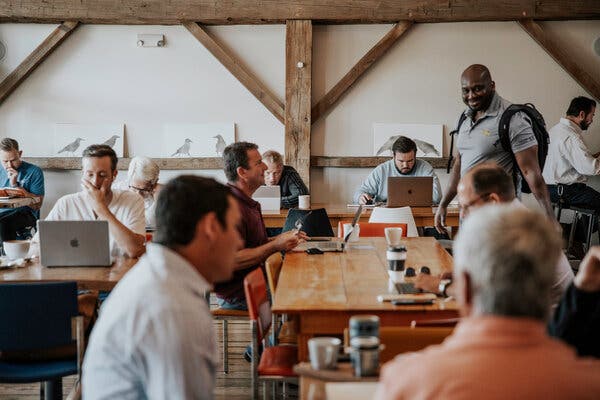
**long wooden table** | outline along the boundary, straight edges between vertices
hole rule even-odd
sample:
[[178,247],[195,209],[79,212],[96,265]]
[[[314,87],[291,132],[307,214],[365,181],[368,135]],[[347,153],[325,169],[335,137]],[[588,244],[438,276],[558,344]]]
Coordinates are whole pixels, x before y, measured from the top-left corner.
[[70,267],[50,268],[42,266],[39,262],[39,258],[35,258],[25,266],[16,268],[11,267],[7,268],[0,268],[0,284],[5,283],[36,282],[69,281],[76,281],[79,289],[86,290],[95,290],[110,291],[127,272],[137,263],[138,259],[122,258],[118,258],[111,267]]
[[[382,326],[408,326],[412,320],[454,318],[459,316],[455,302],[436,301],[433,305],[422,306],[395,306],[388,302],[383,303],[377,302],[377,296],[388,292],[388,281],[385,238],[361,238],[358,244],[353,244],[345,253],[326,253],[322,255],[308,255],[304,253],[288,253],[285,258],[274,298],[272,310],[276,313],[296,314],[299,318],[298,339],[300,361],[307,360],[307,342],[311,337],[321,335],[341,335],[348,325],[350,316],[360,314],[371,314],[378,315]],[[452,270],[452,258],[433,238],[427,237],[405,238],[407,250],[406,266],[418,268],[425,265],[429,266],[433,275]]]
[[[339,221],[343,221],[352,220],[357,208],[338,204],[322,204],[318,203],[310,205],[312,209],[325,208],[333,228],[337,228]],[[429,226],[433,226],[436,207],[412,207],[413,216],[417,227]],[[283,227],[288,213],[288,209],[283,209],[276,211],[263,211],[263,219],[267,228],[272,228]],[[448,208],[446,220],[447,226],[455,228],[459,226],[459,212],[457,207]],[[365,209],[361,215],[360,222],[368,222],[373,209]]]
[[4,199],[0,199],[0,208],[17,208],[25,206],[29,206],[35,204],[39,202],[39,198],[27,197],[14,197],[16,198]]

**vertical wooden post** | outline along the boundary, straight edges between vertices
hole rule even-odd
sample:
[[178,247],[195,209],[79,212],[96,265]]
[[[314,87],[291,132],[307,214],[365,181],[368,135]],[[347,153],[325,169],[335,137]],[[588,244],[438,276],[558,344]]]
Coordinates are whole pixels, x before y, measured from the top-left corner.
[[312,22],[308,20],[288,20],[286,24],[286,87],[285,110],[285,164],[294,166],[308,187],[310,187],[310,147],[311,125],[311,89],[312,83],[311,79],[312,59]]

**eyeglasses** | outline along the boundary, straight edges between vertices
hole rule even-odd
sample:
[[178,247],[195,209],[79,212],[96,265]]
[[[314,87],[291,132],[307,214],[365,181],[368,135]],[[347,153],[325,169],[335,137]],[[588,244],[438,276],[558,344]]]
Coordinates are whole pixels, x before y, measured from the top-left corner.
[[465,204],[459,204],[459,209],[462,214],[464,214],[468,211],[470,207],[474,206],[477,203],[483,200],[486,201],[491,194],[492,193],[486,193],[478,196],[473,200]]
[[153,193],[154,189],[153,187],[151,188],[139,188],[135,186],[131,185],[128,185],[129,189],[141,195],[150,195]]

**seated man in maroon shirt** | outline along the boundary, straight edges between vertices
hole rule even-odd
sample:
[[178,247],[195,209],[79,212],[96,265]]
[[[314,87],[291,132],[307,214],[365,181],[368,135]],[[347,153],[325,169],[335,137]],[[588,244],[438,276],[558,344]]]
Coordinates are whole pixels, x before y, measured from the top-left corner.
[[264,173],[267,167],[263,162],[261,155],[256,144],[245,142],[237,142],[226,147],[223,152],[225,174],[232,193],[238,202],[242,217],[238,229],[245,244],[243,249],[238,251],[236,255],[236,265],[233,280],[215,285],[215,291],[220,307],[230,309],[247,310],[243,284],[243,280],[246,275],[257,267],[264,268],[264,261],[271,255],[277,252],[290,250],[297,246],[300,240],[306,238],[305,232],[289,231],[268,239],[261,211],[260,204],[251,198],[252,194],[264,183]]

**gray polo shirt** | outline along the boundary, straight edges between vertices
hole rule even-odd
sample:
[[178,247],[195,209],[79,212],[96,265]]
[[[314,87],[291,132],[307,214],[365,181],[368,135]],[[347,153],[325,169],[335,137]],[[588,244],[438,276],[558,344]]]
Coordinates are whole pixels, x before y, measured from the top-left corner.
[[393,159],[379,165],[373,170],[355,193],[353,199],[355,203],[359,203],[359,198],[362,193],[367,193],[372,196],[375,202],[383,202],[387,201],[387,195],[388,191],[387,184],[388,177],[412,177],[433,176],[433,203],[438,205],[441,198],[441,189],[439,180],[433,168],[428,162],[418,159],[415,161],[415,165],[410,173],[405,175],[400,173],[397,168]]
[[[478,121],[474,123],[472,119],[473,113],[469,108],[464,112],[467,117],[461,126],[457,138],[457,149],[461,158],[461,177],[473,167],[483,162],[494,162],[501,166],[507,173],[512,174],[513,164],[510,153],[504,151],[500,142],[498,131],[499,121],[504,111],[511,103],[502,98],[495,92],[489,107]],[[509,128],[509,133],[512,150],[516,153],[537,145],[530,121],[524,113],[519,112],[512,117]]]

